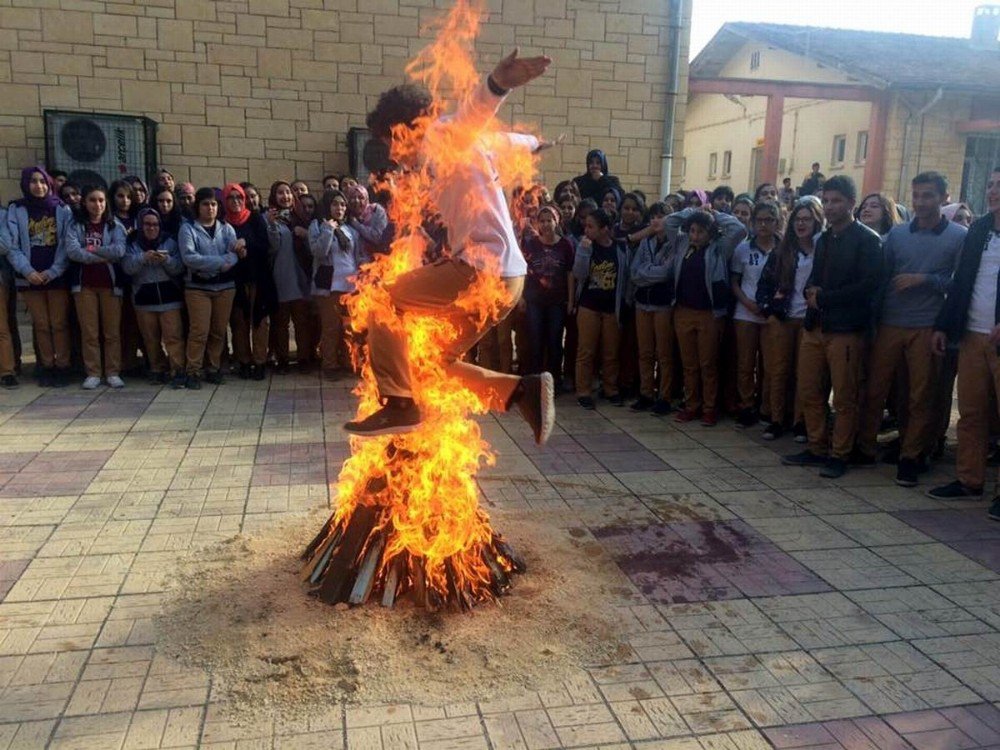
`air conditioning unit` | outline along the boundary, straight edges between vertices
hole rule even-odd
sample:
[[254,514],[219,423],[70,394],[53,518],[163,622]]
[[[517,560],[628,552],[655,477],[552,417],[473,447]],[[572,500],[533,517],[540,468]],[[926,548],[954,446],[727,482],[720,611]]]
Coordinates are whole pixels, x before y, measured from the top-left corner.
[[100,185],[106,188],[111,182],[129,175],[138,175],[148,182],[156,174],[156,123],[150,118],[124,115],[44,110],[46,165],[51,170],[63,170],[71,180],[82,186]]
[[363,185],[368,184],[370,174],[385,170],[392,166],[389,147],[382,139],[373,138],[367,128],[353,127],[348,131],[349,166],[351,174]]

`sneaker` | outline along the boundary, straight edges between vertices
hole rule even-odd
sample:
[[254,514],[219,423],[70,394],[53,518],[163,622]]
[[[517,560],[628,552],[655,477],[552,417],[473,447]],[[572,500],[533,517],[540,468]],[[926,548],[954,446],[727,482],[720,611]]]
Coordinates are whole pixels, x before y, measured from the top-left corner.
[[216,385],[221,385],[224,381],[223,375],[221,371],[211,371],[206,373],[205,377],[205,381],[211,384]]
[[825,466],[827,462],[827,457],[818,455],[808,450],[805,450],[799,453],[787,455],[782,457],[781,461],[783,465],[794,466]]
[[784,430],[780,423],[772,422],[765,429],[761,434],[762,439],[770,441],[778,439],[783,436]]
[[594,410],[596,406],[594,399],[590,396],[582,396],[577,399],[579,406],[587,410]]
[[829,457],[821,469],[819,475],[824,478],[836,479],[841,477],[847,472],[847,462],[843,459],[833,457]]
[[537,445],[544,445],[551,434],[555,422],[554,391],[554,382],[551,373],[545,372],[538,375],[523,376],[507,407],[516,405],[521,414],[532,429]]
[[1000,521],[1000,496],[996,496],[993,500],[988,510],[988,517],[993,520]]
[[645,396],[641,396],[629,406],[631,410],[637,412],[641,412],[649,410],[655,403],[653,399]]
[[948,484],[927,491],[926,495],[934,499],[945,500],[977,499],[982,497],[982,488],[973,488],[963,485],[960,481],[956,480]]
[[897,485],[905,487],[912,487],[918,485],[918,463],[913,459],[905,458],[901,458],[897,466],[897,472],[895,481]]
[[808,437],[805,425],[801,422],[797,422],[793,426],[792,430],[794,442],[801,444],[808,442]]
[[901,447],[899,439],[890,442],[883,451],[880,459],[883,464],[893,465],[897,465],[900,459],[900,451]]
[[668,399],[657,399],[653,404],[650,410],[652,414],[660,416],[666,415],[672,412],[672,407]]
[[238,378],[245,380],[250,379],[252,366],[249,364],[240,364],[238,370]]
[[745,429],[753,426],[757,424],[758,420],[752,409],[741,409],[736,418],[736,425],[737,429]]
[[184,389],[187,383],[187,377],[183,374],[177,374],[170,380],[170,387],[174,390]]
[[10,374],[0,377],[0,387],[7,389],[13,389],[18,387],[19,383],[15,375]]
[[53,368],[51,378],[51,385],[56,388],[63,388],[69,385],[71,378],[69,368]]
[[685,407],[678,412],[674,419],[675,422],[682,423],[688,423],[698,419],[701,410],[690,409]]
[[354,435],[366,437],[372,436],[402,434],[410,432],[418,428],[422,423],[421,415],[419,409],[413,400],[408,398],[390,397],[382,408],[364,419],[349,422],[344,425],[344,430]]
[[82,389],[88,390],[92,390],[96,389],[100,386],[101,382],[100,378],[96,376],[87,376],[81,385]]
[[266,369],[264,365],[254,365],[251,369],[251,373],[250,378],[255,381],[262,381],[266,379]]
[[608,397],[608,400],[611,405],[618,407],[624,406],[624,398],[620,393]]
[[849,455],[847,460],[850,465],[854,467],[865,468],[870,468],[876,465],[876,457],[865,453],[857,447],[854,447]]
[[54,386],[53,376],[54,368],[39,367],[36,371],[37,380],[39,387],[46,388]]
[[275,367],[275,371],[277,374],[284,375],[289,372],[289,363],[286,361],[278,361]]
[[118,389],[123,388],[125,384],[121,377],[117,375],[112,375],[107,377],[107,383],[110,387],[114,389]]
[[717,425],[718,419],[717,412],[713,409],[706,409],[703,414],[701,420],[701,424],[706,427],[713,427]]
[[185,387],[190,390],[200,390],[202,386],[200,376],[196,375],[188,375],[185,382]]

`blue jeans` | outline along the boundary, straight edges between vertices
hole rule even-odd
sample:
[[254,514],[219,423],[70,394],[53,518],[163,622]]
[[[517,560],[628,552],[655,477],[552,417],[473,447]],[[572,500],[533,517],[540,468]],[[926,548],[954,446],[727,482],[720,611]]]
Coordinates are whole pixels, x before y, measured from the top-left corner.
[[560,381],[562,371],[563,335],[566,313],[566,303],[549,303],[527,302],[527,324],[530,337],[531,363],[532,372],[540,372],[544,369],[551,373],[556,382]]

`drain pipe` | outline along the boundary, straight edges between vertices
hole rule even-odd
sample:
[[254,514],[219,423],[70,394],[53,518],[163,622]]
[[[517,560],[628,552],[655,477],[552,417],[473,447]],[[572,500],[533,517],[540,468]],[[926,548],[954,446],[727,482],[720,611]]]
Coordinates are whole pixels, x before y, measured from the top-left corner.
[[914,111],[904,99],[899,97],[909,111],[907,118],[904,124],[899,181],[896,198],[900,201],[906,189],[909,172],[909,163],[911,148],[911,129],[913,124],[918,118],[922,118],[935,106],[939,103],[943,96],[943,87],[938,87],[933,97],[918,110]]
[[667,81],[666,104],[661,157],[660,198],[668,195],[671,191],[676,110],[677,100],[680,94],[681,40],[682,17],[684,0],[669,0],[671,6],[669,32],[669,41],[670,51],[667,61]]

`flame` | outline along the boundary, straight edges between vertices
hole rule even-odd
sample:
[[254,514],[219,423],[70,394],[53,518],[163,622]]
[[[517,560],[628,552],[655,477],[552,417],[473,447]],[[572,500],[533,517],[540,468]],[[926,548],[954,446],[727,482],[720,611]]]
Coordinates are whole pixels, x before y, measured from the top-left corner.
[[[496,119],[462,125],[441,118],[465,102],[482,80],[472,58],[472,44],[479,32],[482,8],[461,0],[449,12],[431,24],[436,37],[406,68],[409,78],[428,87],[434,102],[428,114],[409,127],[397,126],[392,135],[391,154],[396,162],[422,166],[394,174],[385,187],[391,191],[390,215],[398,231],[390,253],[377,258],[359,274],[358,293],[349,300],[350,316],[357,328],[373,317],[405,333],[408,340],[414,396],[426,421],[419,431],[399,436],[365,439],[351,438],[352,455],[344,464],[337,483],[337,507],[332,521],[342,525],[363,505],[380,509],[376,530],[382,534],[385,546],[377,577],[381,580],[397,558],[406,560],[406,576],[423,575],[427,588],[446,598],[450,584],[471,593],[474,600],[492,599],[490,570],[482,555],[497,537],[486,514],[479,506],[475,475],[482,466],[495,464],[495,456],[471,415],[487,413],[487,405],[446,373],[442,354],[457,335],[447,320],[410,314],[400,317],[390,303],[386,288],[401,275],[420,266],[427,245],[420,227],[433,209],[432,186],[468,167],[471,149],[485,144],[503,186],[530,183],[537,163],[528,150],[511,147]],[[477,282],[457,303],[488,327],[510,300],[496,268],[497,273],[479,273]],[[361,371],[358,416],[363,418],[380,407],[376,382],[361,348],[353,353]],[[513,569],[512,561],[494,553],[493,559],[505,572]],[[464,247],[465,256],[489,257],[475,247]],[[480,196],[467,195],[469,210],[475,210]]]

